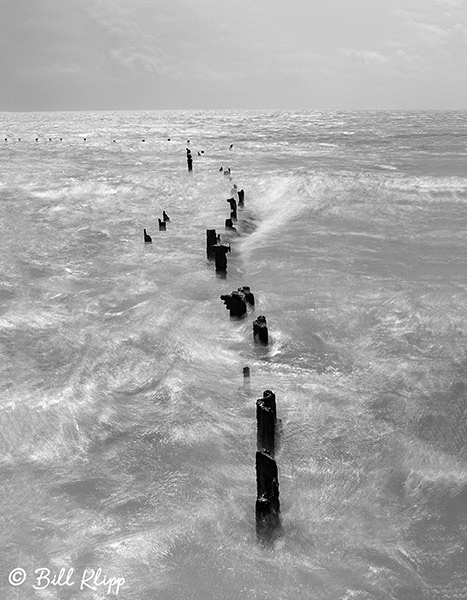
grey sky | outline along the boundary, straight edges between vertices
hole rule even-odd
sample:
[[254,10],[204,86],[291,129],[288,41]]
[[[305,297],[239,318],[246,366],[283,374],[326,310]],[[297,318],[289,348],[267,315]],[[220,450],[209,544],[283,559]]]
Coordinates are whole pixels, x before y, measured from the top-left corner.
[[467,0],[232,0],[228,3],[217,0],[0,0],[0,110],[158,109],[163,108],[297,108],[302,109],[407,108],[467,108]]

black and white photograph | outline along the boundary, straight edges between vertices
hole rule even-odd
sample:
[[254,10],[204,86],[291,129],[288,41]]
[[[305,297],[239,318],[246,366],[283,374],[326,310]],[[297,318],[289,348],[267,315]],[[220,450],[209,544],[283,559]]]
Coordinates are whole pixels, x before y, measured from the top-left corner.
[[467,600],[467,0],[49,0],[0,0],[0,600]]

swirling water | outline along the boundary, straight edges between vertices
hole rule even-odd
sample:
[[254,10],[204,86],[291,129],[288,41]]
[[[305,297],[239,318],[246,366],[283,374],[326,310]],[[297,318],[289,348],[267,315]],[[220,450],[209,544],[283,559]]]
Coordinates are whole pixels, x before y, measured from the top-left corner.
[[[104,588],[81,591],[75,586],[31,587],[34,569],[101,567],[106,574],[126,578],[118,597],[133,600],[287,599],[292,600],[456,600],[467,596],[467,320],[466,112],[375,112],[349,113],[182,111],[176,112],[58,113],[1,114],[0,184],[1,228],[0,249],[1,487],[1,598],[65,599],[106,597]],[[255,401],[266,388],[275,391],[283,429],[278,456],[283,532],[271,549],[257,544],[255,532]],[[205,229],[215,227],[222,232],[233,182],[245,190],[245,209],[239,214],[241,235],[232,234],[227,279],[218,278],[205,254]],[[243,321],[231,321],[218,296],[248,284],[257,297],[257,308]],[[267,350],[253,345],[251,327],[254,314],[266,314],[272,340]],[[21,588],[8,584],[8,572],[22,566],[29,576]],[[187,173],[185,154],[187,138],[194,153],[194,172]],[[166,232],[156,230],[163,209],[172,217]],[[250,385],[242,381],[242,366],[251,367]],[[152,235],[153,245],[143,245],[143,227]],[[219,173],[220,165],[232,168],[232,180]]]

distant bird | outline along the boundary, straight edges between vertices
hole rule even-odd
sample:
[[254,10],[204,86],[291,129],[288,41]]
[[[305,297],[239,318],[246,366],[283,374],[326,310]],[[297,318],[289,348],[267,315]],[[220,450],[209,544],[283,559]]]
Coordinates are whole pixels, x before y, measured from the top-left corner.
[[187,140],[187,144],[190,144],[190,140]]
[[144,242],[147,243],[152,243],[152,239],[150,235],[147,234],[146,229],[144,229]]
[[87,141],[87,138],[85,137],[84,136],[83,141]]
[[163,212],[163,218],[164,222],[166,222],[170,221],[170,219],[166,212],[164,210]]
[[142,139],[142,142],[145,142],[145,139]]
[[167,138],[167,141],[171,141],[171,138]]

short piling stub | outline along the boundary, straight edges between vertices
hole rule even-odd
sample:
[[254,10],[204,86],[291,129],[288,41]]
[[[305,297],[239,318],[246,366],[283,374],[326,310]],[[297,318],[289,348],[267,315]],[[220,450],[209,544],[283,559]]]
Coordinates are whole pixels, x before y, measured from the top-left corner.
[[144,229],[144,242],[147,243],[152,243],[152,239],[150,235],[148,234],[147,233],[146,229]]
[[262,542],[270,542],[277,533],[280,526],[280,509],[279,494],[278,471],[275,460],[265,452],[256,452],[257,499],[255,508],[256,524],[256,529],[258,540]]
[[268,344],[268,330],[265,316],[258,316],[256,320],[253,323],[253,333],[254,339],[264,344]]
[[159,225],[159,230],[162,231],[166,231],[166,222],[160,219],[160,218],[158,219]]
[[225,272],[227,269],[227,258],[226,256],[229,251],[230,253],[230,247],[222,244],[217,244],[212,248],[214,248],[215,266],[216,271]]
[[266,452],[269,456],[274,457],[275,451],[276,415],[276,410],[275,395],[269,390],[263,393],[263,398],[257,400],[256,405],[257,429],[257,448],[259,452]]
[[255,304],[254,294],[251,291],[250,287],[248,286],[243,286],[237,290],[242,293],[243,293],[244,296],[246,301],[247,302],[252,306],[256,305]]
[[164,222],[170,222],[170,218],[169,217],[165,211],[163,211],[163,218]]
[[213,247],[213,246],[217,245],[218,241],[218,237],[215,229],[209,229],[207,230],[206,231],[206,252],[208,257],[212,257],[215,255],[215,251]]
[[243,377],[245,378],[249,378],[250,376],[250,368],[248,366],[244,366],[246,367],[243,367]]
[[230,312],[230,317],[242,317],[246,315],[247,309],[245,299],[243,294],[239,291],[235,291],[228,295],[220,295],[221,300],[225,303],[226,307]]

